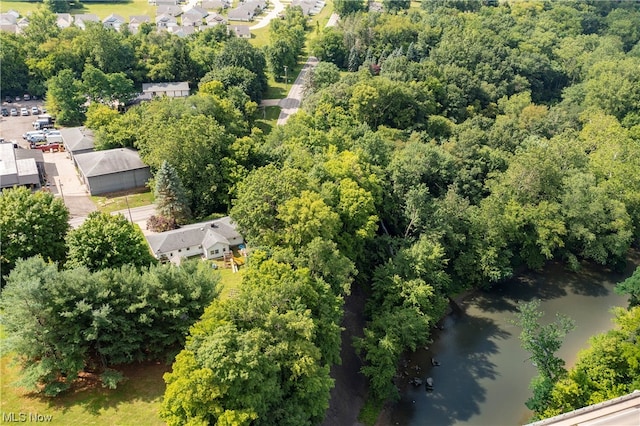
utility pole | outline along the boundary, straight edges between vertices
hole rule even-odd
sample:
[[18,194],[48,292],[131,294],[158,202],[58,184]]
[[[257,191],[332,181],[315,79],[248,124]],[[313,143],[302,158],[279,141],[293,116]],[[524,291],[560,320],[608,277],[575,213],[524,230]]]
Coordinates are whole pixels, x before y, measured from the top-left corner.
[[132,222],[133,224],[132,216],[129,205],[128,200],[128,196],[125,195],[125,199],[127,206],[128,211],[131,224]]
[[64,197],[62,186],[63,186],[61,182],[59,176],[58,178],[58,188],[60,192],[60,194],[62,198],[63,203],[65,202]]

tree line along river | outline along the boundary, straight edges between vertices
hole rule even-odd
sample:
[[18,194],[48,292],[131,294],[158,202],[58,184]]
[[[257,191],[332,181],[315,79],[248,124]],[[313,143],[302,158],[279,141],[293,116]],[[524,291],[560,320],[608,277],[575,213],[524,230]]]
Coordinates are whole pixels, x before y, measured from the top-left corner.
[[[409,355],[405,364],[400,369],[403,384],[401,400],[391,409],[390,420],[391,425],[460,425],[491,426],[525,424],[530,419],[531,413],[524,404],[531,395],[528,385],[537,372],[528,359],[529,355],[521,348],[519,339],[520,329],[511,323],[514,319],[518,302],[539,299],[545,315],[544,320],[552,321],[557,313],[568,315],[576,321],[576,328],[567,336],[559,353],[570,368],[580,350],[587,347],[589,337],[612,328],[612,306],[627,306],[627,298],[613,293],[614,285],[630,276],[640,261],[640,254],[635,252],[630,254],[625,272],[615,272],[593,265],[588,265],[576,273],[568,271],[561,263],[550,263],[541,272],[531,272],[497,285],[488,290],[474,293],[459,303],[460,310],[455,310],[442,321],[443,329],[434,331],[432,344]],[[415,386],[409,382],[415,377],[432,377],[434,388],[427,393],[424,386]]]

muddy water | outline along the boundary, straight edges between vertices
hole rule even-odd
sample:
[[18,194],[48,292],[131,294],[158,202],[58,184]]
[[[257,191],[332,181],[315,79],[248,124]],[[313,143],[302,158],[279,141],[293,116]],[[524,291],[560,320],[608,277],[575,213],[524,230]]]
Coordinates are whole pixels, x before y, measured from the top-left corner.
[[[472,425],[485,426],[517,425],[526,423],[531,414],[523,403],[530,397],[529,383],[536,373],[535,369],[527,359],[528,355],[521,349],[518,337],[520,330],[511,323],[519,301],[541,300],[541,307],[546,314],[543,320],[553,321],[556,313],[566,314],[576,321],[576,329],[567,336],[560,354],[570,367],[580,350],[586,347],[589,336],[611,329],[611,307],[626,306],[626,299],[613,293],[614,285],[630,275],[640,262],[639,256],[635,252],[625,273],[615,273],[595,267],[584,268],[580,273],[567,272],[560,264],[551,264],[542,272],[529,274],[494,287],[489,291],[474,294],[461,303],[461,311],[452,313],[443,320],[443,330],[437,330],[429,347],[421,349],[410,356],[406,365],[402,367],[402,398],[393,408],[390,418],[390,425]],[[434,390],[428,393],[423,386],[413,386],[408,382],[414,377],[433,378]],[[432,358],[441,365],[432,365]]]

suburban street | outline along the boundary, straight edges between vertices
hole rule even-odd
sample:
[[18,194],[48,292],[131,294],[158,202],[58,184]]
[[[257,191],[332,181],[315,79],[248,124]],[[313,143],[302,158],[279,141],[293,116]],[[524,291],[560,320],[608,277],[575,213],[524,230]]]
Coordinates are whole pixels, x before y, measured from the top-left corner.
[[308,58],[306,62],[292,86],[287,97],[279,102],[281,109],[277,124],[280,125],[284,125],[287,121],[290,115],[295,114],[299,108],[303,97],[304,81],[305,76],[308,71],[317,65],[318,59],[312,56]]

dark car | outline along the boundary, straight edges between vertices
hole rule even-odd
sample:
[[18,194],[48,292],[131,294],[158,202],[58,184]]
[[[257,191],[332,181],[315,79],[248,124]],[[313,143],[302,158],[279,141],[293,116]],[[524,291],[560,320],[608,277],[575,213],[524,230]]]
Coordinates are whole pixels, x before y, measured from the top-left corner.
[[11,102],[13,101],[11,96],[5,96],[5,102],[9,103],[13,103]]
[[1,109],[1,115],[7,117],[5,116],[9,116],[9,112],[7,108],[3,107]]

